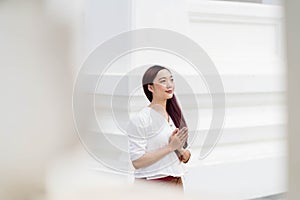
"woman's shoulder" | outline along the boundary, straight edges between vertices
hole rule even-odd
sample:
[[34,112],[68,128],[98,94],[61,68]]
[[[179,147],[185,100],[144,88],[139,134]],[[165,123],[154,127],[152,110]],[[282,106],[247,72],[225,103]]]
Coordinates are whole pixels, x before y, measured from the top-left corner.
[[140,130],[145,128],[149,126],[150,121],[151,121],[149,112],[149,108],[145,107],[137,111],[133,114],[130,117],[129,121],[127,125],[127,129],[130,133],[131,132],[134,130]]
[[148,120],[150,116],[149,114],[150,112],[150,107],[146,106],[148,107],[145,107],[139,110],[130,117],[130,120],[133,121],[143,121],[141,122]]
[[165,120],[161,114],[151,107],[144,107],[132,115],[132,117],[130,117],[129,128],[130,129],[142,131],[142,130],[146,132],[153,131],[153,130],[160,131],[166,126]]
[[134,114],[132,116],[130,119],[131,122],[134,122],[134,124],[139,124],[144,126],[148,126],[156,124],[161,125],[164,123],[165,119],[164,119],[162,111],[159,108],[151,107],[148,106],[141,109]]

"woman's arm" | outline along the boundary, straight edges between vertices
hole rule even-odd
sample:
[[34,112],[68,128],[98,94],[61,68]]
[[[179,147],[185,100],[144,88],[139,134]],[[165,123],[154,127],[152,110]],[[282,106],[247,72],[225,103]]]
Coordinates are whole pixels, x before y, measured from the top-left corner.
[[177,129],[175,129],[173,133],[176,132],[178,132],[178,134],[174,134],[174,137],[170,138],[169,144],[162,148],[156,150],[152,152],[148,152],[139,158],[133,161],[132,162],[133,165],[135,169],[137,169],[148,166],[158,161],[168,154],[176,150],[177,149],[182,148],[187,138],[187,129],[184,129],[180,131]]
[[173,151],[171,147],[168,145],[162,148],[152,152],[148,152],[146,153],[141,157],[136,160],[132,161],[132,163],[135,169],[137,169],[148,166],[156,162],[161,159],[165,156]]

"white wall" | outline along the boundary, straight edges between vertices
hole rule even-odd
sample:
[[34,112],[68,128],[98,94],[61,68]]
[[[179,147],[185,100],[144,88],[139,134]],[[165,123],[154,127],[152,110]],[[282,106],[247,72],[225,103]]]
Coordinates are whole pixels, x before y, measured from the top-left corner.
[[[250,3],[190,1],[189,15],[190,19],[190,35],[204,48],[215,63],[222,77],[226,94],[226,120],[222,137],[215,149],[210,156],[202,161],[195,161],[191,167],[190,175],[190,188],[199,194],[215,191],[232,199],[243,199],[269,195],[287,191],[286,176],[286,160],[287,156],[286,145],[286,123],[285,78],[283,38],[283,8],[279,6],[255,4]],[[202,148],[196,142],[195,149]]]
[[[269,195],[286,191],[286,178],[285,174],[286,146],[285,141],[286,135],[284,64],[283,53],[282,6],[210,1],[172,1],[172,5],[167,1],[133,1],[117,6],[113,2],[104,4],[104,3],[90,1],[91,8],[87,20],[91,22],[88,27],[88,45],[95,45],[111,36],[127,30],[141,28],[163,28],[176,31],[187,35],[204,48],[213,60],[222,78],[226,94],[226,120],[222,137],[212,154],[203,160],[198,160],[198,155],[210,123],[210,96],[204,92],[196,93],[200,103],[199,111],[201,114],[197,140],[193,144],[193,157],[189,166],[190,171],[186,177],[186,188],[188,192],[200,195],[212,195],[216,192],[224,198],[245,199]],[[128,70],[146,63],[162,63],[168,66],[174,66],[191,80],[197,77],[195,73],[179,66],[184,65],[180,60],[166,54],[160,55],[153,51],[134,52],[125,59],[117,62],[107,76],[113,78],[111,83],[121,78]],[[125,137],[119,132],[110,116],[110,110],[103,105],[108,105],[109,95],[114,87],[107,83],[107,88],[98,91],[96,98],[108,104],[97,104],[98,118],[102,121],[108,137],[122,147],[126,147]],[[114,7],[113,11],[119,13],[116,17],[113,13],[110,19],[113,25],[105,21],[100,26],[103,16],[109,17],[111,15],[99,12],[101,6],[106,10]],[[136,105],[143,107],[145,103],[142,92],[135,93]],[[194,118],[193,108],[183,104],[187,118]],[[124,112],[121,105],[118,112]],[[129,8],[128,12],[120,7]],[[99,166],[91,164],[93,168]],[[191,81],[192,85],[198,83]],[[183,98],[191,98],[187,96]]]

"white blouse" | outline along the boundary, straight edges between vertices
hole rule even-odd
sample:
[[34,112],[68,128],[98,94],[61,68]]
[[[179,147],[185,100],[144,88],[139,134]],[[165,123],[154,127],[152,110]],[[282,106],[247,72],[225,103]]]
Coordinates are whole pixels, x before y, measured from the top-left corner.
[[[169,142],[169,138],[176,127],[175,126],[170,116],[169,122],[157,111],[150,107],[145,107],[134,116],[131,118],[127,128],[129,152],[131,162],[139,158],[147,152],[150,152],[166,146]],[[148,179],[159,178],[167,176],[177,176],[175,177],[183,176],[186,171],[184,164],[180,162],[175,152],[171,152],[160,160],[146,167],[136,169],[134,173],[136,178],[146,178]]]

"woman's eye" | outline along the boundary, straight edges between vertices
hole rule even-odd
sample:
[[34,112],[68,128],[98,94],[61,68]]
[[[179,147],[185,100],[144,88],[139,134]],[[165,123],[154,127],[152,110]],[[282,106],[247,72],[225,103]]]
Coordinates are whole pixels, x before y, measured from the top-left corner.
[[161,80],[160,83],[162,83],[167,82],[165,80]]
[[174,80],[175,79],[171,79],[172,83]]

